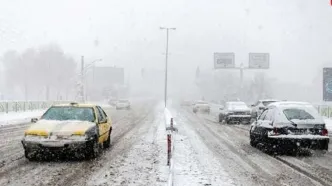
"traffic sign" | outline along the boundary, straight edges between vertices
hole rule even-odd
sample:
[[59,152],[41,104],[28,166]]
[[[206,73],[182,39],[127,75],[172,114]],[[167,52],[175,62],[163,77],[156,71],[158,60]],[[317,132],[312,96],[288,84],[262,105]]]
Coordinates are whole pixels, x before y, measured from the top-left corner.
[[233,53],[214,53],[214,67],[215,69],[228,68],[235,68],[235,54]]
[[258,69],[268,69],[269,67],[270,58],[269,53],[249,53],[249,68]]

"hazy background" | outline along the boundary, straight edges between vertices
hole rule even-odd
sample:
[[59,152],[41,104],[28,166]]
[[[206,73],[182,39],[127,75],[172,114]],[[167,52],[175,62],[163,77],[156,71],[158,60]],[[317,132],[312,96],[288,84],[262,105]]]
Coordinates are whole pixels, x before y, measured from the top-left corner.
[[[178,90],[185,87],[187,92],[198,91],[194,85],[195,71],[198,65],[201,70],[212,74],[214,52],[234,52],[237,65],[243,62],[246,67],[248,63],[248,52],[270,52],[270,70],[264,70],[266,77],[266,83],[270,85],[269,91],[275,93],[271,96],[289,99],[305,99],[315,101],[321,101],[321,69],[325,66],[332,66],[332,9],[329,0],[280,0],[276,1],[270,0],[142,0],[125,0],[119,1],[97,0],[0,0],[0,55],[9,50],[22,52],[28,48],[39,48],[50,43],[56,43],[66,55],[70,55],[77,63],[82,55],[86,56],[87,63],[97,58],[104,59],[98,65],[114,65],[124,67],[126,71],[126,77],[132,86],[143,83],[138,79],[141,68],[152,69],[161,73],[157,73],[160,80],[153,88],[162,89],[162,74],[164,68],[165,32],[158,29],[162,26],[176,27],[177,31],[171,31],[169,43],[170,56],[169,61],[170,89],[176,94],[187,94]],[[4,85],[12,80],[3,78],[5,69],[3,64],[0,68],[3,93],[8,89]],[[251,81],[257,71],[250,70],[243,73],[247,81]],[[234,78],[238,77],[238,72],[229,72]],[[219,69],[218,74],[226,72]],[[158,91],[162,94],[163,90]]]

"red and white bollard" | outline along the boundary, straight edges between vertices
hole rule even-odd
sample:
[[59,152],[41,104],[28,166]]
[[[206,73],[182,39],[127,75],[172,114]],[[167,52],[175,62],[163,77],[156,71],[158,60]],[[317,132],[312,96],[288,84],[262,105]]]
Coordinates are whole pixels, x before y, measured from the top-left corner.
[[172,146],[171,141],[171,134],[167,134],[167,165],[170,166],[171,152],[171,144]]

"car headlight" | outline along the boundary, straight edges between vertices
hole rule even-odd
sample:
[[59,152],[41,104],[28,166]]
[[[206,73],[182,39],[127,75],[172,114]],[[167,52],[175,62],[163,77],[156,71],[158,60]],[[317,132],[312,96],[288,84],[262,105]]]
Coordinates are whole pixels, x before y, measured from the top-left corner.
[[33,135],[25,135],[24,139],[30,141],[39,140],[47,138],[47,136]]
[[87,139],[89,137],[86,135],[72,135],[67,138],[69,140],[83,141]]

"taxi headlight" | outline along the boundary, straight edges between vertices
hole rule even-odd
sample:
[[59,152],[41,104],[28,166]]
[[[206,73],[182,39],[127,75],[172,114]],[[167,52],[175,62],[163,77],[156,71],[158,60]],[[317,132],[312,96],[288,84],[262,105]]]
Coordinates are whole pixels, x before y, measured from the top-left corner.
[[27,135],[23,138],[26,140],[30,140],[32,141],[35,140],[39,140],[47,138],[46,137],[46,136],[32,135]]
[[67,138],[70,140],[72,140],[83,141],[87,139],[87,135],[71,135],[71,136]]

